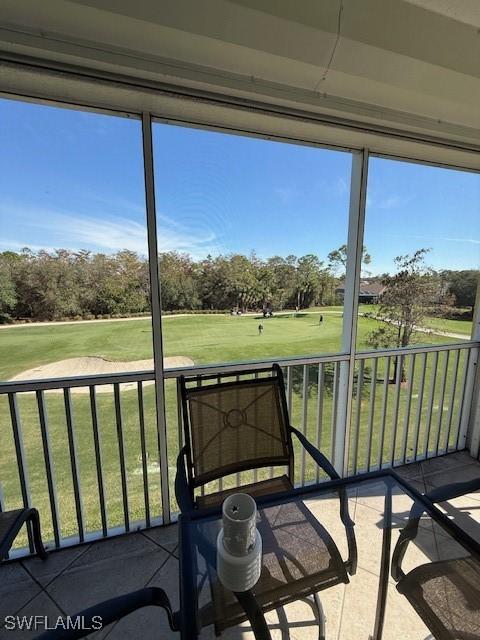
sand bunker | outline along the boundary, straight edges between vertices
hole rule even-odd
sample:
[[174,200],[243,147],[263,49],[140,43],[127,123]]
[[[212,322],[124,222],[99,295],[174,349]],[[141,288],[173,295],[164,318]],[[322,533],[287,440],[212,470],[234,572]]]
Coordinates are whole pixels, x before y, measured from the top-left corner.
[[[39,366],[25,371],[13,377],[11,381],[35,380],[93,375],[143,371],[153,369],[153,359],[126,361],[112,361],[99,357],[87,356],[67,359]],[[194,361],[190,358],[185,356],[174,356],[164,358],[164,368],[170,368],[190,366],[194,365]],[[96,391],[100,393],[111,392],[113,385],[96,385]],[[122,389],[126,390],[136,388],[137,382],[130,382],[121,384]],[[89,393],[88,387],[71,388],[73,393]],[[153,384],[153,381],[145,381],[144,385]],[[62,390],[55,390],[56,393]]]

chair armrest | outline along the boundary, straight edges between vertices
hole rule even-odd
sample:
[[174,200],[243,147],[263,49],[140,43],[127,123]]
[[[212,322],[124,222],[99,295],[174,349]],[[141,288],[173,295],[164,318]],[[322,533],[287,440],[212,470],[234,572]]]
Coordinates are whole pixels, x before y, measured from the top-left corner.
[[[404,529],[401,532],[392,557],[392,576],[394,580],[398,581],[406,575],[402,570],[401,565],[409,544],[417,535],[419,523],[424,510],[422,506],[415,502],[411,509],[408,522]],[[425,494],[425,497],[433,503],[447,501],[476,490],[480,489],[480,477],[476,479],[464,482],[455,483],[438,487]]]
[[155,587],[147,587],[97,604],[75,615],[70,617],[74,623],[78,618],[82,620],[83,624],[68,628],[59,627],[54,630],[47,631],[38,636],[36,640],[74,640],[91,634],[93,630],[103,628],[115,621],[120,619],[141,608],[148,606],[158,606],[164,608],[167,614],[170,627],[174,632],[179,630],[178,620],[179,620],[178,612],[173,612],[167,595],[163,589]]
[[426,497],[434,503],[439,502],[447,501],[468,493],[470,493],[480,489],[480,476],[472,480],[441,486],[425,494]]
[[188,485],[185,465],[186,449],[185,445],[180,451],[177,460],[177,468],[175,480],[175,494],[181,513],[185,513],[194,510],[194,505],[190,489]]
[[392,555],[391,570],[392,578],[397,582],[406,576],[401,567],[403,559],[407,550],[409,542],[415,538],[418,532],[419,523],[424,510],[423,506],[415,502],[411,508],[407,524],[401,531]]
[[292,426],[290,426],[291,431],[295,434],[303,446],[314,460],[327,474],[332,479],[340,479],[339,475],[326,456],[323,454],[313,445],[309,441],[301,432]]
[[[345,527],[349,554],[348,563],[351,576],[356,572],[358,551],[357,550],[356,539],[354,533],[354,521],[350,518],[348,506],[348,496],[345,487],[339,487],[340,513],[340,517]],[[339,475],[326,456],[323,454],[313,445],[309,441],[300,431],[290,425],[290,429],[296,436],[305,449],[316,463],[323,469],[332,480],[340,479]]]

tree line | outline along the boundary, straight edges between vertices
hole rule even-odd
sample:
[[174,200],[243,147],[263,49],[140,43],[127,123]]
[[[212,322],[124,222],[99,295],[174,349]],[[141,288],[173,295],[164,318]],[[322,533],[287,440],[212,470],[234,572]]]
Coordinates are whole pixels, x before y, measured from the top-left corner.
[[[19,252],[6,251],[0,254],[0,322],[22,319],[43,321],[73,318],[87,318],[148,313],[150,309],[149,260],[131,251],[124,250],[112,255],[82,251],[59,250],[34,252],[26,248]],[[294,307],[304,308],[314,305],[328,305],[337,302],[335,290],[339,282],[333,271],[333,265],[326,265],[315,255],[281,257],[277,255],[264,261],[253,253],[249,256],[239,254],[223,255],[197,260],[186,254],[171,251],[159,254],[162,291],[162,306],[165,311],[184,310],[245,310],[267,307],[278,310]]]
[[[149,261],[135,252],[124,250],[111,255],[83,250],[33,251],[26,248],[19,252],[0,252],[0,323],[22,319],[39,321],[103,317],[150,313]],[[171,251],[159,254],[162,291],[162,306],[165,311],[190,310],[225,311],[270,308],[274,310],[330,305],[339,303],[336,290],[342,283],[346,258],[345,245],[329,253],[324,262],[316,255],[259,258],[254,252],[248,256],[240,254],[209,256],[202,260],[195,260],[187,254]],[[450,297],[450,304],[473,308],[478,271],[446,271],[435,275],[436,286]],[[371,259],[364,246],[363,261],[367,265]]]

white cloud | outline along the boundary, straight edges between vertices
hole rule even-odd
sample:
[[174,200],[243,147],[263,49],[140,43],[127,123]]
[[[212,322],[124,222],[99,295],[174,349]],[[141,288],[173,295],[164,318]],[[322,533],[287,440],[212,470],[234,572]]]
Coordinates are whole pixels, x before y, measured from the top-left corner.
[[400,234],[381,234],[385,237],[399,238],[406,239],[412,239],[427,240],[431,242],[439,241],[442,242],[449,242],[464,243],[469,244],[480,245],[480,239],[473,238],[440,236],[427,235]]
[[393,194],[385,196],[379,196],[379,194],[374,194],[370,193],[366,199],[366,203],[367,207],[388,211],[389,210],[397,209],[408,204],[412,200],[412,196],[401,196],[397,194]]
[[283,204],[285,204],[292,200],[296,196],[297,192],[296,187],[290,187],[286,186],[284,187],[277,187],[273,189],[274,192]]
[[480,246],[480,241],[479,239],[469,238],[463,238],[447,237],[442,237],[437,239],[441,240],[455,242],[466,243],[475,244],[479,244]]
[[405,202],[397,195],[392,195],[382,200],[377,204],[377,208],[387,210],[393,209],[398,207]]
[[[32,208],[16,205],[0,205],[0,216],[12,216],[17,219],[22,230],[22,240],[20,244],[16,238],[1,238],[0,246],[6,249],[21,248],[28,245],[33,251],[42,248],[69,248],[73,250],[84,248],[111,253],[124,249],[134,251],[142,255],[147,255],[147,234],[146,225],[124,216],[93,217],[74,212],[67,212],[46,208]],[[215,233],[184,227],[164,214],[158,214],[158,225],[159,251],[175,250],[189,253],[197,259],[217,251]],[[45,237],[45,246],[38,243]]]
[[12,241],[5,241],[2,239],[0,239],[0,251],[11,251],[18,252],[22,250],[27,248],[34,252],[37,252],[42,250],[46,251],[50,253],[54,252],[57,248],[51,246],[39,245],[32,243],[28,243],[28,246],[24,243]]
[[343,195],[347,192],[348,188],[348,186],[347,182],[343,177],[339,177],[336,181],[334,185],[333,191],[335,195],[339,196]]

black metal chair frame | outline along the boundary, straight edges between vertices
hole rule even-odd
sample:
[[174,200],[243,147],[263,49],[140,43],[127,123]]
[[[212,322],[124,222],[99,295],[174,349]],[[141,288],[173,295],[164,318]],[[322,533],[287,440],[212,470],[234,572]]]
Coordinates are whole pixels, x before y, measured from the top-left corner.
[[82,620],[82,624],[75,628],[59,628],[47,631],[38,636],[36,640],[76,640],[91,634],[95,627],[94,623],[100,619],[102,623],[102,629],[139,609],[149,606],[154,606],[162,608],[166,611],[170,627],[174,631],[179,631],[179,612],[173,612],[167,595],[163,589],[156,587],[146,587],[139,590],[101,602],[77,614]]
[[[426,507],[416,500],[410,511],[408,522],[401,532],[392,556],[391,571],[392,578],[396,581],[398,591],[406,595],[411,586],[402,588],[404,581],[410,576],[415,580],[414,584],[419,586],[411,593],[409,598],[420,616],[438,640],[449,640],[453,637],[444,627],[441,621],[424,601],[421,586],[422,576],[430,576],[436,571],[438,575],[442,575],[442,569],[448,561],[437,560],[418,567],[408,574],[403,571],[402,564],[409,545],[417,536],[421,518]],[[472,480],[441,486],[425,494],[423,498],[433,506],[437,503],[450,500],[480,489],[480,478]],[[479,546],[467,533],[463,532],[463,538],[469,539],[474,546]],[[466,640],[470,635],[463,632],[462,636]]]
[[[390,511],[391,496],[387,485],[392,480],[400,486],[406,494],[411,496],[417,506],[414,513],[422,514],[424,511],[445,528],[453,540],[457,540],[480,563],[480,544],[470,537],[455,523],[442,513],[428,497],[421,494],[404,479],[390,469],[368,472],[360,476],[344,478],[330,481],[322,485],[314,484],[270,496],[265,495],[258,498],[259,506],[281,504],[285,500],[293,499],[297,496],[307,496],[321,490],[326,491],[343,488],[347,490],[349,486],[375,479],[384,480],[387,484],[385,496],[385,519],[384,538],[382,545],[382,572],[384,576],[379,579],[380,584],[377,601],[374,638],[381,638],[385,614],[388,574],[391,567],[388,541],[391,529]],[[219,515],[219,507],[210,507],[203,509],[195,509],[179,516],[180,555],[182,618],[182,638],[196,638],[199,632],[197,616],[193,616],[190,612],[198,610],[198,598],[195,575],[195,555],[193,551],[193,545],[199,542],[192,539],[191,524],[198,519],[202,520],[214,515]],[[271,637],[263,625],[256,625],[255,637],[266,639]],[[398,553],[397,546],[394,551]],[[257,616],[261,615],[257,610]]]
[[[214,507],[203,510],[194,510],[179,517],[180,559],[180,592],[183,609],[173,613],[167,596],[161,588],[146,588],[102,602],[77,614],[84,619],[83,629],[61,629],[48,631],[39,636],[37,640],[72,640],[84,637],[92,632],[88,629],[92,622],[94,616],[101,616],[103,623],[107,625],[122,618],[140,608],[147,606],[158,606],[164,609],[167,613],[170,626],[173,631],[181,631],[182,638],[189,638],[197,637],[197,604],[194,582],[195,565],[192,541],[190,535],[190,519],[201,518],[205,515],[218,513],[218,508]],[[324,490],[347,490],[350,484],[371,479],[393,479],[405,489],[423,508],[417,507],[415,513],[426,511],[446,528],[454,539],[459,539],[466,548],[480,560],[480,544],[473,540],[436,508],[432,501],[420,494],[392,471],[383,470],[367,473],[361,477],[337,479],[324,484]],[[241,602],[257,638],[270,638],[263,615],[250,592],[245,592]],[[275,496],[263,496],[258,499],[260,504],[281,503],[283,499],[313,493],[319,489],[319,485],[298,488]],[[471,490],[471,483],[462,483],[468,486],[466,491]]]
[[[397,583],[406,575],[402,569],[402,562],[408,548],[409,543],[414,540],[418,533],[419,523],[425,509],[420,503],[416,502],[412,506],[407,524],[402,530],[394,550],[392,558],[392,577]],[[480,489],[480,478],[473,480],[441,486],[425,494],[425,498],[433,504],[450,500],[466,494]],[[468,534],[463,534],[468,537]]]
[[[194,467],[190,434],[187,385],[190,381],[198,384],[198,376],[188,379],[180,375],[179,384],[181,393],[185,443],[177,458],[177,472],[175,482],[175,490],[176,498],[182,513],[188,513],[200,508],[195,502],[194,489],[201,485],[195,481],[193,473]],[[261,373],[270,373],[272,377],[277,379],[284,421],[287,426],[286,443],[288,450],[288,475],[293,488],[294,472],[294,455],[292,439],[293,433],[317,465],[328,475],[331,480],[337,480],[341,478],[331,463],[316,447],[309,442],[305,435],[290,424],[282,370],[278,364],[274,364],[271,368],[258,370],[245,370],[237,372],[229,372],[228,377],[236,377],[240,375],[253,375]],[[349,514],[347,493],[344,487],[339,487],[340,515],[342,522],[345,527],[348,549],[348,558],[343,564],[350,575],[354,575],[357,567],[357,549],[354,531],[354,523]],[[315,604],[317,609],[319,625],[319,637],[324,638],[324,626],[323,610],[318,594],[313,594]],[[250,470],[271,465],[270,460],[253,466],[250,464],[241,470]],[[234,387],[236,382],[212,384],[209,388]],[[201,381],[218,379],[218,375],[201,376]],[[260,378],[255,381],[262,384]]]
[[0,512],[0,524],[3,517],[10,517],[13,513],[18,513],[17,517],[13,519],[6,532],[0,541],[0,561],[8,557],[8,554],[15,539],[24,524],[26,524],[29,534],[33,542],[35,551],[41,559],[46,559],[47,553],[43,544],[41,535],[40,520],[38,511],[34,508],[27,508],[14,511]]
[[[192,455],[187,394],[187,378],[180,376],[179,381],[181,391],[184,426],[185,442],[177,458],[177,472],[175,482],[175,493],[178,504],[182,513],[188,512],[199,507],[195,504],[194,491],[196,486],[193,474],[194,465]],[[294,455],[292,439],[293,433],[318,466],[333,480],[340,479],[339,475],[328,459],[313,445],[309,442],[305,435],[290,424],[282,370],[278,364],[274,364],[271,368],[266,369],[246,370],[235,372],[229,372],[227,376],[250,375],[269,372],[277,377],[279,384],[280,397],[285,420],[288,427],[287,433],[288,461],[288,474],[293,487],[294,471]],[[347,493],[343,488],[339,490],[340,503],[340,514],[342,522],[345,526],[348,546],[348,559],[345,565],[351,576],[355,573],[357,565],[357,550],[354,532],[354,521],[349,517]],[[270,466],[270,462],[247,468],[245,470]],[[202,380],[217,379],[219,375],[202,376]],[[197,382],[198,375],[190,379]],[[232,385],[236,383],[222,383],[228,385]]]

